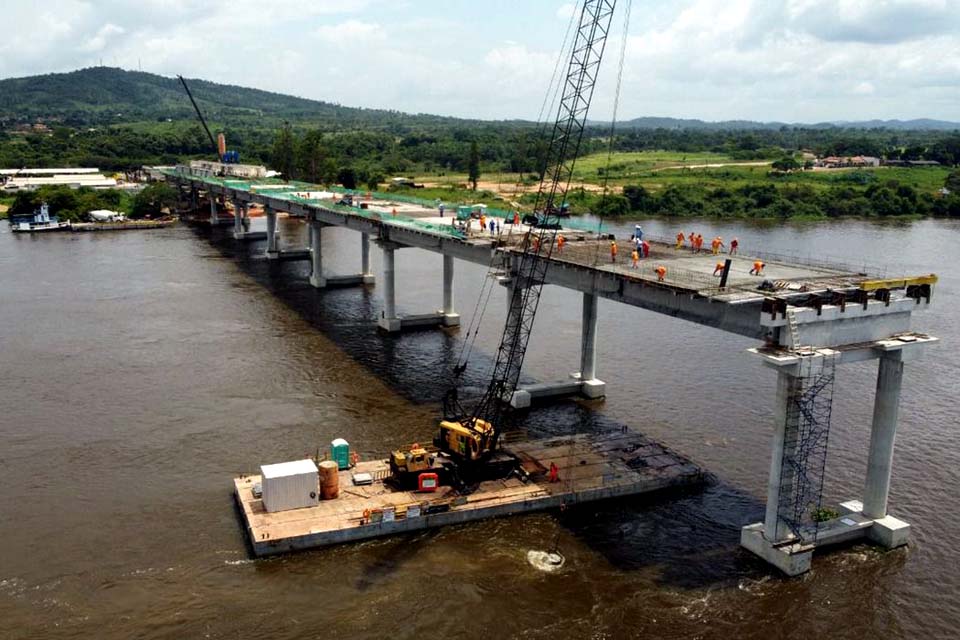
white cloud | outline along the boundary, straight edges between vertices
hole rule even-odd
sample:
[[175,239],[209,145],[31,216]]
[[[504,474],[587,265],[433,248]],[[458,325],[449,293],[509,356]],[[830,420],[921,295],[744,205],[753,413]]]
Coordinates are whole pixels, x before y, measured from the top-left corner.
[[385,30],[381,25],[354,20],[349,20],[340,24],[324,25],[315,30],[317,37],[329,44],[337,46],[342,46],[351,44],[368,45],[373,41],[383,41],[386,37]]
[[103,50],[107,43],[108,39],[112,36],[125,33],[125,29],[111,23],[107,23],[97,31],[95,35],[80,46],[79,49],[85,52],[93,52]]
[[[40,11],[31,0],[7,0],[4,5],[5,37],[0,40],[0,78],[61,71],[108,62],[135,69],[141,59],[144,70],[170,75],[177,73],[353,105],[486,118],[536,118],[554,66],[567,19],[575,12],[575,3],[556,1],[546,9],[539,3],[492,0],[483,5],[464,2],[369,0],[192,0],[45,0]],[[668,3],[635,3],[626,51],[620,117],[649,115],[801,121],[926,116],[960,120],[960,0],[678,0]],[[622,31],[616,18],[590,118],[610,118]]]

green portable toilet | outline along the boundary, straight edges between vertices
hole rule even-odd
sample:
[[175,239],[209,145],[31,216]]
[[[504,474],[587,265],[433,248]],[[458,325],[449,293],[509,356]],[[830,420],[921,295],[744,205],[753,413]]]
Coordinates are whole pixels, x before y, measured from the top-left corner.
[[342,470],[350,468],[350,451],[348,442],[345,439],[339,438],[332,441],[331,446],[331,459],[337,463],[340,470]]
[[457,206],[457,220],[461,221],[465,221],[471,218],[472,208],[471,206]]

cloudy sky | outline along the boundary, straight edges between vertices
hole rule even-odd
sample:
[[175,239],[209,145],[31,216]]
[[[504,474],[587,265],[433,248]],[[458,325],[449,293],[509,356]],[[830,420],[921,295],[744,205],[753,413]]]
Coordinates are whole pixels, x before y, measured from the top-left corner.
[[[180,74],[345,104],[470,117],[537,119],[574,4],[561,0],[92,0],[4,0],[4,37],[0,41],[0,78],[70,70],[100,63],[168,75]],[[920,117],[960,120],[960,0],[634,0],[626,40],[620,119],[650,115],[707,119],[745,119],[805,122]],[[626,0],[621,0],[591,117],[608,120],[612,113],[616,70],[620,55]]]

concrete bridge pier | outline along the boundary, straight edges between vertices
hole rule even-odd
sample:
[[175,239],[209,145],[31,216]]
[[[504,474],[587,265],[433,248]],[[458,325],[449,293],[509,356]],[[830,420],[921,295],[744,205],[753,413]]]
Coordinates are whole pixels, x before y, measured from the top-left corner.
[[244,233],[244,221],[246,204],[234,198],[233,202],[234,222],[233,235],[234,239],[243,239]]
[[[781,516],[783,505],[790,510],[799,484],[798,472],[783,468],[784,453],[791,457],[790,447],[800,449],[801,411],[794,405],[803,390],[803,381],[798,377],[800,369],[800,356],[780,353],[764,356],[766,364],[778,369],[778,380],[773,443],[764,522],[745,526],[741,532],[741,545],[790,576],[798,575],[810,570],[814,548],[865,539],[889,549],[908,544],[910,525],[888,514],[887,510],[904,361],[922,356],[926,344],[936,339],[912,342],[891,339],[879,341],[860,352],[850,351],[840,352],[849,363],[879,357],[878,374],[863,501],[852,500],[839,504],[839,517],[818,522],[813,536],[797,537]],[[835,358],[839,352],[820,348],[816,353]]]
[[454,311],[453,292],[454,268],[454,256],[443,254],[443,307],[439,312],[442,316],[442,322],[444,326],[459,326],[460,322],[460,315]]
[[361,274],[364,284],[374,284],[375,280],[375,277],[370,268],[370,238],[368,233],[361,233]]
[[[310,243],[308,251],[311,264],[310,284],[316,288],[325,288],[331,286],[350,286],[368,284],[372,284],[374,279],[372,275],[362,273],[350,275],[324,275],[322,265],[322,246],[323,228],[331,226],[322,222],[314,220],[309,222],[309,231]],[[296,252],[281,252],[282,256],[286,259]],[[367,255],[367,263],[369,258]]]
[[210,215],[209,222],[210,226],[219,226],[219,218],[218,213],[216,196],[212,192],[209,193],[210,209]]
[[[541,401],[579,395],[591,399],[597,399],[605,396],[605,382],[596,378],[596,366],[597,362],[596,347],[598,331],[598,295],[591,293],[583,293],[581,339],[580,370],[571,374],[568,381],[549,382],[520,386],[514,393],[510,401],[511,406],[518,409],[529,408],[534,400]],[[508,285],[508,309],[517,313],[510,307],[513,303],[512,288]]]
[[910,525],[888,514],[888,502],[903,373],[904,359],[915,354],[902,350],[888,352],[880,357],[870,440],[863,503],[853,500],[840,504],[841,511],[847,514],[854,514],[873,521],[867,536],[870,540],[888,549],[906,545],[909,540]]
[[[377,242],[383,252],[383,273],[382,286],[384,301],[384,306],[378,321],[379,328],[389,333],[393,333],[408,329],[421,329],[446,325],[446,315],[443,309],[433,313],[400,316],[396,309],[396,292],[395,288],[396,274],[396,268],[395,255],[397,250],[406,246],[380,238]],[[449,271],[445,268],[444,273],[449,273],[452,287],[452,265]],[[455,317],[457,325],[460,317],[455,314],[449,314]],[[452,310],[452,290],[450,300]]]
[[311,257],[311,274],[309,278],[310,284],[316,288],[322,288],[326,287],[327,282],[323,275],[322,266],[322,251],[321,247],[323,223],[312,221],[309,224],[310,249]]
[[280,255],[278,244],[277,211],[268,205],[265,208],[267,242],[266,253],[267,259],[279,259]]

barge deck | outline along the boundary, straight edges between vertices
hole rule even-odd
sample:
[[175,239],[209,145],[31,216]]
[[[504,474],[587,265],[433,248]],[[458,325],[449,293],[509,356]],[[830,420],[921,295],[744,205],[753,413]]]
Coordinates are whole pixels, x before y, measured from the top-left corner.
[[[505,450],[517,456],[530,477],[525,483],[516,477],[481,482],[475,490],[466,495],[459,494],[451,487],[443,486],[433,493],[396,490],[382,481],[389,475],[387,460],[361,461],[353,469],[340,471],[340,495],[337,499],[322,501],[314,507],[275,512],[265,512],[262,500],[254,496],[253,488],[261,480],[259,474],[234,478],[234,491],[255,556],[264,556],[380,537],[407,532],[618,497],[634,496],[670,488],[701,485],[705,478],[703,471],[689,460],[639,434],[626,432],[603,434],[582,434],[507,444]],[[352,481],[353,473],[366,473],[372,476],[373,484],[356,487]],[[558,481],[551,482],[547,471],[552,463],[558,467]]]

